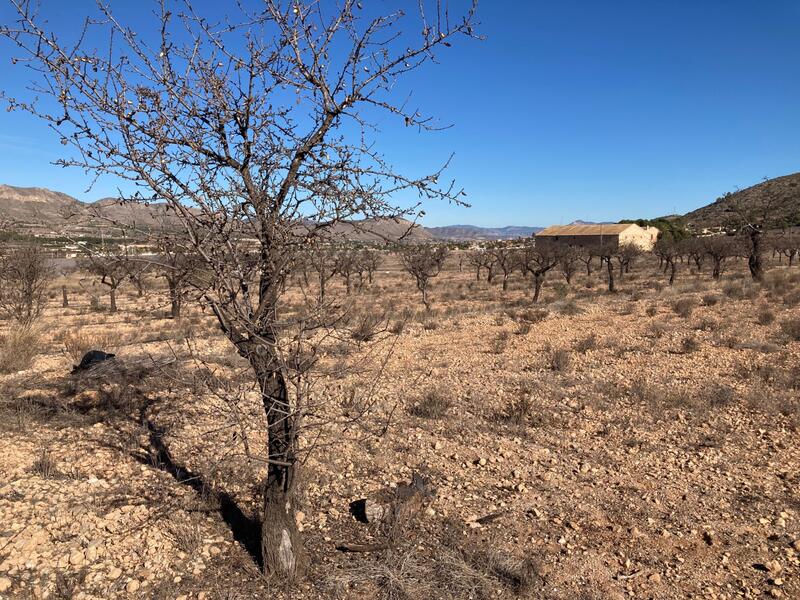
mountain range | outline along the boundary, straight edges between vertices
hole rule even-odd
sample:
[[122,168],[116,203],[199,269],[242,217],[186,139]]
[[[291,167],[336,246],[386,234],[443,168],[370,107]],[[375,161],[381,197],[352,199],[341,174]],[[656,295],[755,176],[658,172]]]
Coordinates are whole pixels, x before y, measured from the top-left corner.
[[[144,228],[159,227],[171,219],[163,204],[122,203],[112,198],[105,198],[92,203],[82,202],[64,193],[36,187],[27,188],[0,185],[0,224],[12,225],[11,230],[17,233],[45,236],[58,236],[66,234],[96,234],[113,221]],[[679,219],[691,229],[726,225],[732,213],[745,209],[751,213],[769,207],[771,221],[777,224],[800,226],[800,172],[768,180],[742,190],[726,194],[709,204],[683,215],[669,216],[667,220]],[[378,241],[402,239],[418,242],[436,240],[471,241],[487,241],[530,237],[544,227],[524,226],[512,226],[493,228],[465,225],[426,227],[401,219],[371,219],[337,224],[331,231],[337,237],[361,241]],[[577,220],[570,224],[586,224],[590,222]]]
[[[143,228],[153,228],[171,220],[163,204],[144,204],[129,202],[122,203],[112,198],[105,198],[92,203],[82,202],[64,193],[36,187],[28,188],[0,185],[0,224],[4,221],[13,225],[16,231],[40,235],[58,235],[96,232],[114,221]],[[459,225],[427,228],[403,219],[388,219],[369,219],[338,224],[331,229],[333,236],[359,241],[380,241],[401,239],[420,242],[433,240],[482,241],[528,237],[543,228],[514,226],[499,228],[486,228],[469,225]]]

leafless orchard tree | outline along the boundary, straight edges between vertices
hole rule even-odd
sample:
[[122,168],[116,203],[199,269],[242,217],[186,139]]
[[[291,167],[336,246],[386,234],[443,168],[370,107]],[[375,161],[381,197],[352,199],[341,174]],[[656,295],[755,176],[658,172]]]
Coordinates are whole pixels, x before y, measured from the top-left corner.
[[359,257],[356,249],[348,247],[340,248],[336,253],[334,264],[335,273],[337,273],[345,280],[346,294],[351,296],[353,289],[353,276],[358,274],[360,267],[358,261]]
[[319,304],[324,304],[326,297],[327,285],[339,271],[342,265],[336,249],[328,244],[320,242],[309,248],[305,254],[305,264],[316,274],[318,297]]
[[202,281],[202,263],[198,255],[189,251],[190,246],[182,236],[174,234],[164,234],[157,241],[157,249],[158,255],[153,262],[155,271],[166,281],[170,303],[170,316],[174,319],[180,318],[184,301],[192,290],[207,287]]
[[571,284],[572,279],[576,271],[577,263],[580,256],[580,250],[572,246],[564,248],[559,257],[559,268],[564,277],[567,284]]
[[624,278],[624,274],[629,273],[632,266],[637,258],[641,256],[643,252],[639,246],[630,243],[620,244],[617,250],[616,256],[619,264],[619,271],[620,279]]
[[669,272],[669,285],[673,285],[676,277],[678,265],[682,257],[683,251],[681,243],[668,236],[663,236],[658,240],[653,249],[653,253],[663,262],[665,273]]
[[551,247],[548,245],[541,245],[537,247],[532,244],[528,244],[525,249],[521,258],[523,271],[531,274],[533,278],[533,294],[532,299],[533,303],[538,302],[543,284],[547,273],[559,264],[561,248]]
[[593,248],[583,248],[578,254],[578,260],[584,264],[586,268],[587,277],[591,277],[592,273],[592,267],[595,257],[597,256]]
[[[481,275],[481,270],[485,268],[489,272],[491,271],[494,259],[488,250],[479,249],[481,250],[473,250],[468,252],[466,256],[466,262],[476,270],[476,281],[480,281]],[[486,276],[490,279],[491,275]]]
[[400,249],[400,258],[404,268],[414,279],[417,288],[422,296],[422,301],[425,306],[426,310],[430,310],[431,306],[428,294],[430,280],[438,276],[443,268],[449,251],[445,245],[439,244],[420,244],[406,246]]
[[724,235],[715,235],[702,238],[702,246],[707,256],[711,257],[712,263],[712,272],[711,274],[713,279],[719,279],[724,270],[727,259],[737,255],[735,238],[722,234]]
[[618,251],[618,245],[607,243],[594,249],[595,255],[599,257],[601,269],[604,263],[606,265],[608,281],[608,291],[612,293],[616,291],[616,286],[614,270],[613,259],[616,255]]
[[47,253],[39,246],[32,244],[0,247],[0,314],[15,321],[23,326],[29,326],[40,316],[47,303],[47,290],[54,273]]
[[359,259],[367,274],[367,280],[370,286],[374,281],[374,275],[382,263],[383,261],[383,255],[379,250],[367,248],[360,251],[359,255]]
[[498,244],[488,250],[489,256],[493,259],[489,267],[490,271],[495,265],[502,273],[502,290],[505,292],[508,288],[508,280],[510,275],[520,267],[520,253],[513,248]]
[[130,270],[131,264],[124,250],[114,249],[107,249],[101,252],[87,251],[79,261],[79,268],[96,277],[100,284],[107,288],[109,296],[109,310],[112,314],[117,312],[117,292],[130,278]]
[[[282,311],[281,297],[296,255],[330,226],[347,219],[414,216],[417,206],[397,206],[392,199],[411,189],[423,200],[441,199],[461,203],[463,192],[452,184],[441,183],[442,170],[421,177],[400,174],[377,150],[372,140],[376,115],[383,114],[407,126],[431,130],[438,125],[397,95],[398,82],[445,50],[458,36],[473,36],[474,3],[456,18],[437,2],[421,1],[410,15],[400,9],[375,16],[353,0],[329,3],[306,0],[229,3],[227,18],[218,24],[202,17],[193,3],[157,2],[151,31],[133,31],[115,18],[108,1],[102,0],[75,43],[68,43],[44,25],[30,0],[11,0],[19,21],[0,30],[21,52],[20,60],[34,70],[36,94],[49,100],[43,103],[8,97],[9,108],[30,111],[46,120],[74,152],[59,164],[116,176],[144,190],[133,199],[164,202],[183,226],[191,250],[198,255],[211,275],[202,297],[239,353],[248,360],[260,392],[267,421],[268,473],[264,488],[262,547],[265,572],[294,576],[302,570],[304,554],[295,519],[294,496],[301,430],[314,422],[306,410],[305,376],[314,360],[290,361],[288,356],[313,355],[319,324]],[[94,41],[103,38],[109,43],[97,50]]]
[[683,247],[687,257],[690,261],[694,263],[698,273],[701,272],[707,255],[703,241],[703,239],[698,237],[692,237],[683,240]]
[[[740,236],[748,263],[748,268],[754,281],[762,281],[765,270],[764,254],[767,250],[767,242],[769,234],[780,235],[792,222],[781,216],[781,205],[784,201],[778,182],[765,179],[763,186],[762,197],[759,202],[748,201],[744,198],[740,198],[727,209],[726,220],[726,226]],[[800,218],[800,210],[798,210],[795,219]]]
[[779,260],[782,262],[783,255],[788,259],[788,266],[793,266],[796,259],[800,253],[800,234],[795,233],[782,236],[776,243],[776,250],[779,256]]

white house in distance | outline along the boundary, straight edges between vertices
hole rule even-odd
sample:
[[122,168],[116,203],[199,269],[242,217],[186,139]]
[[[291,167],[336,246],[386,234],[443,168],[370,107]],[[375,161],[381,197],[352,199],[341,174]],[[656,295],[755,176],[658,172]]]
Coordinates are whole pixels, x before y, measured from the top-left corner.
[[645,251],[651,251],[657,240],[659,231],[656,227],[648,227],[644,228],[632,223],[624,224],[593,224],[553,225],[541,231],[535,235],[536,245],[560,245],[580,247],[590,247],[635,245]]

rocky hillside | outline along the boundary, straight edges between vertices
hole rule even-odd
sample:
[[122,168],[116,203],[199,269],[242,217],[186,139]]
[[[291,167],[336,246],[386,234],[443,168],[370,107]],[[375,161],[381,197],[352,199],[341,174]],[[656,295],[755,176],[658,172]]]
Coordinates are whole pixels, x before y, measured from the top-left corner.
[[770,220],[788,225],[800,225],[800,172],[772,179],[736,192],[727,194],[719,198],[713,203],[688,213],[684,217],[689,227],[694,228],[724,226],[729,222],[733,211],[745,209],[749,212],[757,212],[769,206]]
[[18,224],[46,223],[53,224],[64,221],[70,213],[84,211],[85,205],[69,195],[41,188],[23,188],[4,185],[0,185],[0,218]]
[[[134,203],[122,203],[112,198],[105,198],[92,203],[84,203],[66,194],[42,188],[22,188],[0,184],[0,220],[15,225],[20,233],[51,234],[80,231],[88,222],[93,232],[105,225],[109,227],[115,222],[147,229],[169,224],[171,219],[163,205],[155,204],[147,206]],[[366,242],[401,241],[422,242],[436,240],[495,240],[528,237],[542,228],[536,227],[523,227],[485,228],[469,225],[458,225],[442,227],[426,228],[403,219],[367,219],[337,225],[330,230],[333,236],[340,239]]]

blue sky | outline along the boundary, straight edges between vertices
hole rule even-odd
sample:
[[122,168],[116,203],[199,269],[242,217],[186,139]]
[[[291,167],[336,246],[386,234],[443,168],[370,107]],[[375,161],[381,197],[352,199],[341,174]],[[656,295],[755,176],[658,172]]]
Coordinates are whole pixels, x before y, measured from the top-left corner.
[[[388,121],[381,124],[379,143],[385,155],[405,173],[428,173],[455,152],[449,175],[466,189],[471,209],[430,203],[426,207],[425,225],[468,223],[487,226],[563,224],[575,219],[610,220],[684,212],[708,203],[727,191],[757,183],[762,179],[800,171],[800,79],[797,68],[800,57],[800,2],[787,0],[674,0],[550,1],[482,0],[477,14],[484,42],[460,42],[407,83],[417,104],[453,127],[441,132],[420,134]],[[115,193],[116,182],[103,179],[87,194],[91,177],[77,170],[65,170],[49,165],[63,150],[56,137],[34,117],[4,111],[0,113],[0,183],[53,188],[88,201]],[[29,77],[25,70],[10,65],[11,48],[0,43],[0,87],[15,96]],[[53,11],[54,21],[78,12],[86,0],[55,4],[45,0],[45,11]],[[0,4],[0,21],[7,22],[11,13],[5,3]],[[376,5],[399,5],[385,0],[371,0]],[[460,3],[449,0],[453,11]]]

